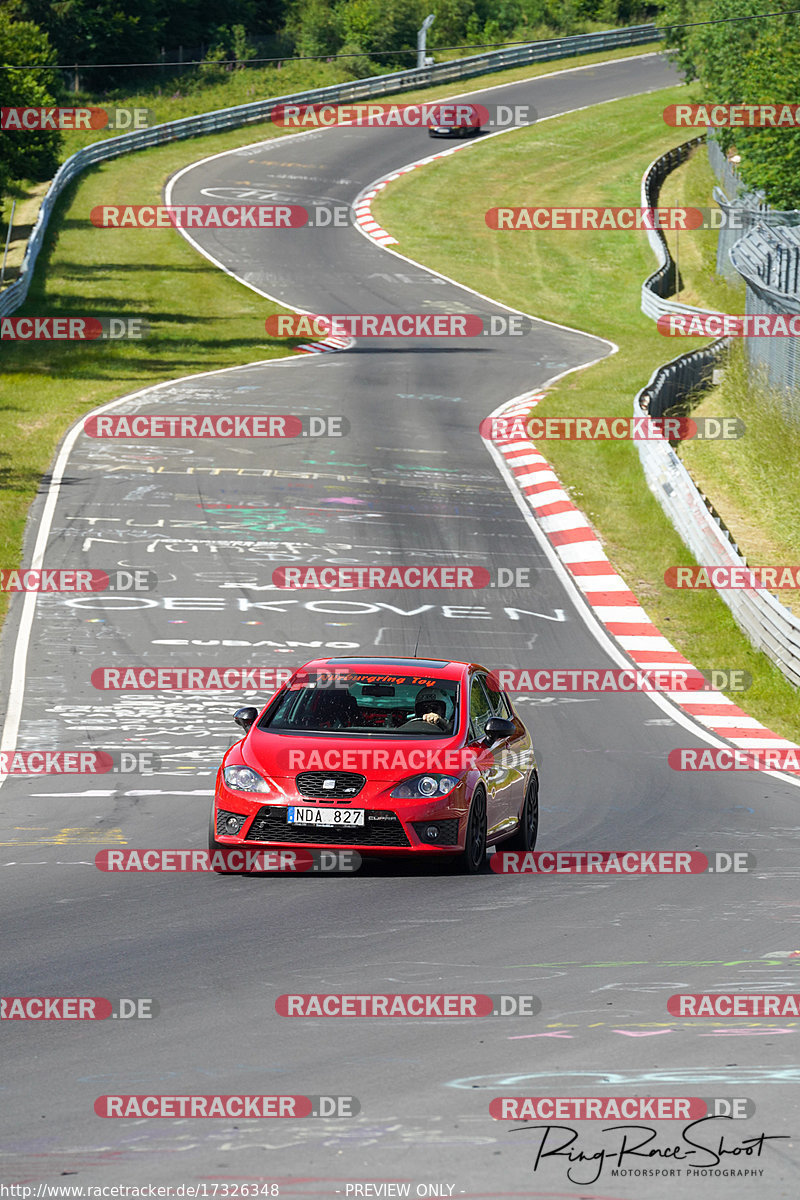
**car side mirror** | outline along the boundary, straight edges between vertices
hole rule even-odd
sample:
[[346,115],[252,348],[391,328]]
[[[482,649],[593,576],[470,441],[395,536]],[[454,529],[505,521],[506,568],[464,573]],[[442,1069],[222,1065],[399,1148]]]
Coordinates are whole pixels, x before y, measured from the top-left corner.
[[258,709],[251,706],[248,706],[237,709],[232,719],[247,733],[252,725],[258,717]]
[[484,730],[485,738],[489,744],[510,736],[515,732],[516,727],[515,722],[506,718],[496,717],[492,717],[487,720]]

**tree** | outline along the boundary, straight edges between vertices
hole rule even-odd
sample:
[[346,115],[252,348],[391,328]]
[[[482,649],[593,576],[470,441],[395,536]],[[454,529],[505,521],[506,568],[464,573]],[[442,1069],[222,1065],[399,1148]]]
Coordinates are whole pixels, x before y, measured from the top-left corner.
[[[345,0],[336,10],[342,41],[348,45],[374,56],[374,61],[384,70],[415,66],[417,30],[432,7],[429,0]],[[378,51],[397,51],[393,54],[377,54]]]
[[[53,107],[59,82],[57,73],[43,68],[55,62],[55,53],[46,35],[33,22],[16,22],[11,20],[7,11],[0,8],[0,55],[3,108]],[[42,180],[49,178],[58,166],[61,134],[52,130],[10,130],[0,133],[0,191],[6,191],[9,181],[25,179]],[[13,64],[34,64],[30,69],[20,70],[8,69]]]
[[301,56],[313,56],[334,55],[341,49],[342,39],[337,18],[328,0],[300,0],[289,10],[285,31],[294,44],[295,52]]
[[[728,139],[740,156],[739,170],[749,187],[762,190],[770,204],[779,209],[800,209],[800,131],[788,127],[737,129],[728,131]],[[740,92],[742,102],[754,104],[765,102],[785,103],[794,100],[800,71],[800,31],[789,23],[793,18],[785,18],[761,34],[756,52],[750,56],[743,68]]]
[[[58,61],[67,65],[74,63],[86,64],[147,62],[155,60],[161,48],[165,21],[161,0],[55,0],[9,0],[8,8],[16,18],[34,21],[49,37],[58,54]],[[92,89],[118,78],[114,72],[96,70],[91,72],[88,82]]]
[[[707,0],[698,7],[689,7],[687,0],[664,0],[659,26],[692,23],[686,28],[666,30],[667,47],[688,82],[694,84],[690,98],[704,104],[788,104],[795,96],[800,65],[800,23],[797,16],[789,12],[743,20],[729,18],[752,17],[751,0]],[[739,170],[748,188],[762,188],[769,203],[778,208],[800,208],[800,133],[790,128],[737,128],[721,128],[716,135],[723,150],[735,145],[741,159]]]

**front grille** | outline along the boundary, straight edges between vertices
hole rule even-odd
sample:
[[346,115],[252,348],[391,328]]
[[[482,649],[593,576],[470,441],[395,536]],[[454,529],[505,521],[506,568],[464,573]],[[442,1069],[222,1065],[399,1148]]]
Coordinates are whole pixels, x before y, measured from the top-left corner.
[[[360,773],[340,771],[305,771],[296,776],[295,785],[301,795],[312,798],[331,799],[350,799],[359,794],[366,782],[366,777]],[[324,783],[334,780],[334,787],[325,787]]]
[[288,824],[286,807],[264,806],[258,811],[244,840],[252,841],[306,843],[384,847],[408,847],[410,843],[395,813],[387,811],[365,811],[365,826],[332,827],[293,825]]
[[[458,845],[458,831],[459,823],[458,818],[450,818],[442,820],[416,821],[410,823],[420,840],[427,844],[436,845]],[[439,835],[434,841],[425,836],[425,831],[429,826],[434,826],[438,829]]]

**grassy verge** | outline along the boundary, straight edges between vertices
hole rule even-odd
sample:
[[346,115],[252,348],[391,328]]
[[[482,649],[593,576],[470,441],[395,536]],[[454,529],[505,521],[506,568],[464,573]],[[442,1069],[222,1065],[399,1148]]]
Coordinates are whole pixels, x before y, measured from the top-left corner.
[[[790,421],[786,399],[749,370],[742,343],[735,344],[721,383],[707,393],[693,410],[695,416],[727,415],[740,417],[747,426],[744,439],[719,444],[684,442],[679,453],[700,487],[712,500],[749,563],[789,564],[796,563],[800,517],[800,459],[796,421]],[[688,285],[679,296],[682,301],[733,313],[744,313],[745,287],[743,279],[735,285],[715,276],[717,233],[699,230],[682,238],[681,268]],[[667,178],[659,201],[665,205],[710,206],[716,180],[704,151],[699,150]],[[775,593],[780,601],[800,615],[800,592],[784,590]],[[671,252],[675,254],[675,234],[667,234]],[[740,482],[747,478],[747,492],[744,496]]]
[[[744,311],[745,285],[741,277],[735,282],[716,275],[716,262],[718,231],[698,229],[679,234],[674,231],[664,231],[670,252],[679,265],[683,287],[674,298],[682,303],[731,313]],[[710,166],[705,146],[693,150],[685,162],[667,176],[659,196],[659,207],[696,207],[715,208],[712,192],[717,180]],[[685,348],[693,348],[696,342],[692,340]]]
[[[149,336],[140,341],[98,342],[3,342],[4,378],[0,415],[0,566],[11,567],[19,562],[24,525],[29,505],[68,425],[95,405],[145,386],[187,374],[286,355],[287,342],[268,339],[263,322],[268,313],[286,311],[246,289],[203,258],[174,230],[96,229],[87,222],[88,213],[98,204],[158,202],[164,182],[175,170],[199,155],[196,145],[174,144],[111,161],[85,174],[68,189],[51,220],[28,299],[15,315],[58,316],[91,314],[115,317],[142,317],[150,323]],[[253,134],[238,131],[202,140],[203,154],[235,147]]]
[[[720,443],[712,451],[710,443],[685,443],[680,455],[700,488],[709,496],[734,536],[738,547],[750,564],[797,565],[800,524],[800,457],[797,423],[788,419],[785,398],[749,371],[743,345],[736,344],[729,358],[727,368],[719,386],[709,392],[692,412],[692,416],[721,415],[742,417],[747,432],[742,439]],[[784,590],[773,592],[778,599],[800,617],[800,591]],[[747,479],[746,493],[741,485]]]
[[[85,104],[129,106],[152,109],[158,124],[276,96],[347,82],[353,79],[346,60],[328,62],[287,61],[282,67],[251,68],[227,73],[215,82],[208,82],[195,73],[185,81],[125,96],[115,94],[113,99],[82,92],[76,99]],[[386,98],[410,103],[435,96],[444,97],[484,87],[506,84],[573,67],[649,53],[658,50],[662,44],[655,42],[528,65],[444,84],[390,95]],[[88,143],[114,134],[101,131],[64,131],[64,157]]]
[[[568,375],[536,410],[542,415],[630,415],[633,397],[656,367],[684,349],[665,339],[639,310],[641,281],[653,268],[653,257],[643,233],[611,232],[497,232],[487,229],[483,213],[493,205],[637,205],[641,175],[648,162],[676,143],[675,132],[664,125],[660,110],[682,96],[677,88],[606,105],[516,131],[476,149],[457,154],[398,180],[382,193],[374,207],[376,219],[399,239],[399,251],[514,307],[614,340],[620,352],[587,370]],[[658,626],[698,666],[736,666],[751,672],[754,683],[744,699],[748,711],[791,738],[800,738],[797,694],[767,658],[754,650],[738,629],[724,603],[712,592],[674,592],[665,587],[662,576],[669,565],[691,563],[691,558],[645,484],[635,445],[623,442],[547,442],[546,454],[605,544],[605,549]],[[436,216],[458,196],[460,219],[443,226]]]
[[[165,180],[182,166],[202,156],[289,132],[264,123],[140,152],[107,162],[82,176],[64,194],[51,221],[27,302],[15,315],[58,316],[85,313],[146,318],[151,335],[141,342],[3,344],[5,379],[0,400],[0,564],[9,569],[19,563],[27,511],[66,427],[92,407],[126,392],[178,376],[286,354],[286,343],[269,340],[262,324],[268,313],[285,311],[266,302],[211,265],[173,231],[95,229],[86,223],[86,215],[98,204],[158,202]],[[257,97],[240,91],[256,85],[248,72],[238,72],[221,85],[203,90],[203,103],[184,97],[157,98],[159,120],[243,102]],[[404,96],[408,101],[532,76],[578,64],[647,51],[653,47],[638,47],[608,55],[596,55],[514,70]],[[25,225],[32,226],[41,187],[19,189]],[[285,92],[301,86],[288,66],[277,90]],[[76,133],[68,136],[65,152],[73,152],[88,135]],[[152,94],[126,98],[131,105],[151,106]],[[5,613],[8,599],[0,593],[0,619]],[[319,82],[335,82],[329,74]]]

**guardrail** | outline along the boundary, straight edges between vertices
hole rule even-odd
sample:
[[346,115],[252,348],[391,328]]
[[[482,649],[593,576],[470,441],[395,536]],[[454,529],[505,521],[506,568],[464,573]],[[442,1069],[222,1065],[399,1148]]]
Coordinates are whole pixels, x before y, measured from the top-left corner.
[[[666,443],[639,441],[637,445],[647,484],[699,565],[740,567],[748,565],[746,559],[740,554],[731,534],[709,500],[699,490],[679,457]],[[800,686],[800,620],[766,590],[730,590],[719,591],[737,623],[755,647],[767,655],[795,687]],[[652,387],[663,368],[658,368],[647,387]],[[639,393],[634,404],[635,413],[640,413]]]
[[47,225],[57,199],[66,186],[88,167],[120,155],[177,140],[262,122],[267,119],[275,106],[290,103],[326,103],[351,102],[494,72],[521,65],[639,44],[661,39],[663,35],[654,24],[631,27],[536,42],[422,68],[416,68],[267,99],[178,120],[91,144],[70,156],[59,168],[43,200],[28,242],[18,278],[0,294],[0,317],[13,312],[24,302]]
[[[705,314],[710,311],[667,299],[674,293],[679,282],[676,265],[669,252],[665,236],[661,229],[647,229],[647,237],[658,263],[658,269],[643,281],[641,293],[641,311],[653,319],[671,313]],[[704,135],[700,135],[672,149],[652,162],[643,175],[641,186],[641,207],[646,208],[655,208],[664,178],[687,158],[693,148],[704,140]]]
[[[646,481],[681,538],[700,566],[743,566],[748,565],[719,514],[695,484],[682,461],[666,441],[636,441]],[[750,641],[774,662],[794,686],[800,686],[800,620],[767,591],[755,590],[720,590],[719,594]],[[708,346],[685,354],[658,368],[634,399],[634,415],[648,413],[656,418],[712,382],[713,370],[731,339],[719,339]],[[707,312],[677,304],[666,299],[666,280],[675,280],[675,267],[663,236],[653,237],[647,232],[659,262],[659,270],[643,284],[642,309],[653,318],[668,312]],[[642,188],[642,204],[654,208],[660,185],[668,171],[684,161],[692,146],[703,140],[698,137],[656,160],[645,172]],[[661,294],[646,286],[657,277]],[[645,288],[649,305],[645,308]]]

